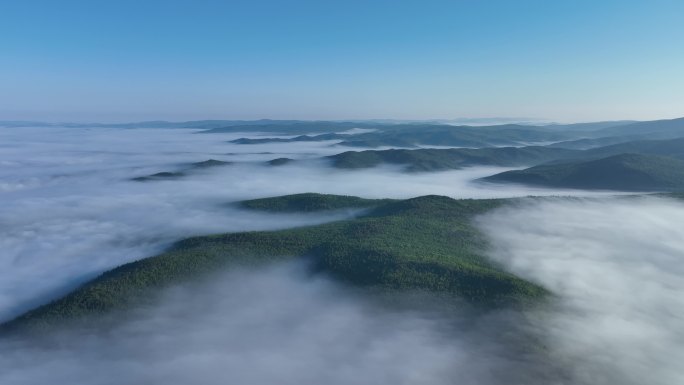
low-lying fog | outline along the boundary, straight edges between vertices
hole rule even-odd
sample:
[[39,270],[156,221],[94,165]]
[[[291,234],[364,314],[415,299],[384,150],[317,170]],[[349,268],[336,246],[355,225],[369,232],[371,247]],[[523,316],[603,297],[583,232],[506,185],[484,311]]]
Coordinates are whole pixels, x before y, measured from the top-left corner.
[[471,323],[466,313],[447,319],[437,310],[418,312],[397,307],[380,309],[369,300],[324,278],[307,276],[305,267],[297,263],[288,263],[260,270],[240,270],[217,276],[208,283],[174,288],[167,291],[157,307],[141,310],[128,322],[106,333],[64,332],[43,342],[8,341],[4,348],[0,347],[0,377],[2,383],[20,385],[53,383],[98,385],[149,384],[181,385],[190,384],[293,385],[312,384],[361,384],[388,385],[411,384],[452,384],[513,383],[524,384],[533,370],[533,363],[520,356],[515,364],[505,356],[508,349],[489,335],[501,333],[493,326],[507,318],[506,314],[492,315],[481,323]]
[[[530,332],[540,337],[553,360],[569,370],[547,380],[536,369],[520,370],[529,363],[501,346],[500,335],[513,326],[509,316],[490,316],[481,328],[453,328],[471,315],[444,317],[425,313],[374,309],[368,302],[324,279],[307,277],[298,265],[276,266],[269,270],[235,272],[202,287],[172,289],[157,308],[140,310],[140,317],[106,334],[66,338],[60,349],[39,347],[27,341],[0,342],[0,383],[17,384],[69,383],[80,384],[162,383],[319,384],[324,383],[413,384],[498,384],[514,378],[521,383],[622,384],[670,384],[684,382],[684,371],[677,363],[684,359],[684,303],[676,294],[683,292],[684,204],[663,198],[610,198],[609,194],[476,184],[474,179],[500,172],[502,168],[475,168],[445,172],[408,174],[389,167],[353,171],[335,170],[316,158],[348,150],[329,142],[239,145],[227,142],[246,134],[195,134],[193,130],[25,128],[0,129],[0,322],[63,293],[106,269],[159,252],[175,240],[198,234],[301,226],[348,217],[354,212],[301,215],[271,215],[240,210],[226,203],[244,199],[307,192],[402,198],[437,193],[458,198],[481,198],[535,195],[581,195],[595,198],[539,199],[487,214],[477,223],[492,240],[492,256],[512,271],[546,286],[558,295],[558,303],[539,314],[528,315]],[[180,170],[184,164],[214,158],[242,163],[208,169],[178,180],[135,182],[129,179],[157,172]],[[310,160],[278,167],[265,166],[264,161],[280,157]]]
[[[382,198],[406,198],[429,194],[441,194],[456,197],[491,197],[554,194],[558,191],[507,187],[481,186],[471,183],[473,179],[492,174],[503,169],[481,168],[437,173],[407,174],[393,167],[356,171],[335,170],[316,158],[290,166],[272,167],[263,162],[280,156],[300,159],[315,158],[343,151],[329,143],[301,143],[238,145],[227,141],[248,134],[197,134],[195,130],[173,129],[86,129],[49,127],[0,129],[0,249],[0,321],[6,320],[49,299],[60,295],[82,282],[109,268],[157,253],[172,242],[189,236],[220,232],[272,229],[318,223],[341,218],[346,214],[267,216],[230,207],[227,203],[245,199],[305,192],[344,194]],[[182,179],[161,181],[137,182],[129,179],[162,171],[181,170],[187,163],[207,160],[211,158],[242,163],[205,170]]]
[[684,247],[684,202],[649,197],[645,198],[615,198],[611,200],[540,200],[491,212],[479,220],[479,225],[492,240],[492,257],[517,274],[541,284],[559,296],[553,307],[535,318],[535,322],[553,358],[572,370],[575,381],[582,384],[684,384]]

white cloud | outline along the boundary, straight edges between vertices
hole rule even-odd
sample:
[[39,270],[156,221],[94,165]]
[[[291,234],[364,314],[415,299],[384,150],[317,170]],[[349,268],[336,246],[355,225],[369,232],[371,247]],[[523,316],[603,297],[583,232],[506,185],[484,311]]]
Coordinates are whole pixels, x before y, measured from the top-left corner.
[[651,197],[605,200],[542,200],[496,211],[481,218],[480,224],[494,243],[493,257],[515,273],[538,282],[561,297],[555,307],[535,316],[554,358],[573,368],[575,380],[582,384],[672,384],[684,382],[684,302],[684,226],[684,204],[678,201]]
[[[17,340],[0,345],[0,380],[4,383],[20,385],[55,383],[102,385],[151,383],[172,385],[193,383],[258,385],[263,384],[374,384],[451,384],[457,378],[460,384],[523,383],[530,379],[524,357],[517,357],[515,370],[511,367],[505,347],[490,339],[498,330],[492,328],[505,317],[501,314],[491,315],[491,322],[471,323],[467,308],[450,315],[438,311],[418,312],[399,306],[382,307],[378,302],[336,285],[324,278],[311,278],[301,264],[290,263],[257,270],[239,270],[217,276],[208,283],[175,287],[165,292],[158,305],[138,310],[131,319],[105,332],[67,331],[40,342]],[[426,298],[417,298],[424,306]]]
[[[471,183],[472,179],[498,172],[500,168],[474,168],[465,170],[407,175],[394,168],[380,168],[356,171],[335,170],[316,160],[278,167],[271,167],[256,163],[283,156],[300,159],[318,157],[339,152],[328,143],[301,142],[280,144],[236,145],[227,141],[247,134],[196,134],[194,130],[174,129],[73,129],[51,127],[7,129],[0,132],[0,200],[0,245],[4,253],[0,256],[0,319],[6,319],[71,289],[75,285],[111,267],[158,253],[172,241],[200,234],[279,228],[316,223],[343,217],[339,215],[294,215],[273,217],[226,208],[225,203],[249,198],[306,192],[345,194],[379,198],[406,198],[428,194],[441,194],[456,197],[493,197],[534,194],[557,194],[561,191],[479,185]],[[243,162],[235,165],[213,169],[179,180],[142,183],[130,181],[132,177],[179,169],[189,162],[203,161],[210,158]]]
[[[525,315],[533,327],[528,330],[520,314],[496,313],[477,317],[460,306],[456,312],[409,311],[383,308],[325,280],[306,277],[299,267],[288,264],[267,270],[234,272],[201,287],[173,287],[156,307],[139,309],[136,317],[105,333],[56,336],[52,348],[26,340],[0,342],[0,382],[11,384],[73,383],[77,384],[142,383],[285,383],[364,383],[383,384],[426,383],[497,384],[501,383],[668,384],[682,382],[683,334],[682,270],[684,209],[681,203],[663,199],[564,199],[533,199],[516,207],[498,210],[482,218],[479,224],[493,240],[492,256],[516,273],[541,283],[559,295],[560,303],[537,314]],[[475,168],[453,171],[407,174],[389,166],[365,170],[337,170],[314,158],[340,151],[329,143],[294,143],[241,146],[226,142],[245,134],[201,135],[188,130],[49,129],[8,129],[0,132],[0,307],[0,319],[6,319],[62,293],[108,268],[157,253],[175,240],[198,234],[291,227],[345,218],[354,212],[301,215],[272,215],[239,210],[225,203],[243,199],[304,192],[346,194],[377,198],[406,198],[428,194],[440,194],[460,198],[485,198],[536,195],[608,195],[604,194],[471,183],[473,179],[499,172],[501,168]],[[183,168],[183,164],[211,158],[243,162],[200,172],[183,179],[143,183],[130,181],[132,177]],[[518,325],[546,343],[550,359],[561,367],[545,368],[539,357],[521,356],[508,339],[522,332]],[[259,162],[283,156],[309,161],[269,168]]]

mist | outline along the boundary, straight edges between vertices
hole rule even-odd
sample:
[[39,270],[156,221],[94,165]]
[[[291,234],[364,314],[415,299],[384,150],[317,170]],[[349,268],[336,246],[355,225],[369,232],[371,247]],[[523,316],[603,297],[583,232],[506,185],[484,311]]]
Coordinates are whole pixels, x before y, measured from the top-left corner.
[[588,199],[559,200],[553,199],[538,200],[492,212],[479,219],[479,225],[490,238],[493,246],[491,256],[516,274],[541,284],[559,297],[552,307],[535,316],[538,332],[545,340],[553,359],[572,369],[573,381],[580,384],[675,384],[684,382],[684,299],[684,206],[682,202],[663,198],[648,197],[604,200]]
[[[174,129],[91,129],[50,127],[6,129],[0,131],[0,193],[4,204],[0,208],[0,246],[3,250],[0,260],[0,320],[6,320],[47,301],[60,296],[107,269],[161,252],[173,242],[186,237],[213,233],[276,229],[313,224],[351,217],[355,212],[296,215],[268,215],[236,209],[228,203],[246,199],[307,192],[345,194],[373,198],[407,198],[429,194],[440,194],[460,198],[497,197],[558,194],[602,194],[577,191],[548,190],[476,184],[472,180],[508,169],[487,167],[431,173],[408,174],[395,167],[382,167],[364,170],[335,170],[319,157],[340,152],[333,142],[240,145],[227,142],[238,137],[262,135],[258,133],[198,134],[196,130]],[[131,178],[163,171],[181,170],[188,163],[211,159],[237,162],[232,165],[199,171],[181,179],[144,182],[134,182]],[[263,163],[278,156],[303,160],[291,165],[272,167]]]
[[[463,304],[457,313],[440,311],[437,303],[426,306],[427,297],[409,298],[404,305],[385,306],[352,289],[334,283],[324,277],[311,277],[302,263],[293,262],[256,270],[238,270],[218,275],[207,282],[174,287],[165,291],[155,307],[136,309],[123,324],[105,332],[90,330],[65,331],[41,341],[13,340],[0,347],[0,377],[3,383],[20,385],[54,383],[102,385],[117,384],[293,384],[450,384],[456,381],[461,384],[527,383],[533,377],[545,376],[532,357],[521,356],[512,361],[510,348],[490,335],[500,334],[499,325],[516,326],[516,316],[502,312],[479,317],[479,322],[473,322],[473,313]],[[422,311],[416,311],[416,303],[421,303]]]
[[[435,193],[456,198],[487,198],[565,195],[575,198],[531,198],[480,217],[476,223],[491,242],[490,257],[514,273],[552,290],[554,301],[530,314],[507,309],[483,313],[459,303],[425,305],[425,296],[397,308],[321,276],[311,276],[302,261],[255,270],[235,270],[217,275],[204,283],[176,286],[162,292],[154,306],[137,308],[109,330],[65,330],[44,341],[21,338],[0,341],[0,383],[15,384],[71,383],[78,384],[200,383],[365,384],[535,384],[670,384],[684,381],[684,372],[677,366],[684,358],[684,302],[678,294],[683,291],[684,204],[665,198],[616,197],[614,192],[545,189],[477,183],[473,180],[509,169],[488,167],[425,173],[404,173],[399,166],[340,171],[319,158],[342,151],[333,141],[238,145],[228,140],[262,134],[198,134],[195,130],[25,128],[0,130],[0,248],[0,322],[61,295],[109,268],[159,253],[178,239],[213,233],[290,228],[349,218],[360,213],[354,210],[312,214],[268,214],[238,209],[233,201],[305,192],[344,194],[372,198],[406,198]],[[212,158],[236,163],[191,173],[182,179],[136,182],[130,178],[183,169],[186,164]],[[541,342],[541,355],[515,345],[526,338]],[[282,156],[302,161],[273,168],[263,163]]]

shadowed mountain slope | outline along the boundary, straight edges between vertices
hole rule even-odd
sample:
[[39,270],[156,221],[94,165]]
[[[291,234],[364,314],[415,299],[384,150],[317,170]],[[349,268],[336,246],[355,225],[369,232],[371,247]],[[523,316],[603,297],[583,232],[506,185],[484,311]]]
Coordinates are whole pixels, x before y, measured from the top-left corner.
[[684,190],[684,161],[672,158],[651,155],[631,154],[621,154],[595,160],[541,165],[522,170],[509,171],[481,179],[485,181],[503,183],[515,183],[548,187],[615,190],[626,191],[663,191]]

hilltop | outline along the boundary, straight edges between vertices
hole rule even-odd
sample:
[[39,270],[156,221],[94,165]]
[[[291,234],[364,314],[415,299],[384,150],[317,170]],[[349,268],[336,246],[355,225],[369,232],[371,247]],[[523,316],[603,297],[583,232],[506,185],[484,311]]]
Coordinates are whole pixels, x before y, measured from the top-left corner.
[[132,178],[132,180],[142,182],[169,179],[177,179],[186,176],[191,173],[204,169],[230,165],[232,162],[209,159],[209,160],[187,164],[181,170],[175,171],[168,171],[160,172],[149,175]]
[[294,195],[243,202],[242,206],[274,212],[317,209],[327,207],[336,209],[366,206],[367,212],[358,218],[313,226],[277,231],[234,233],[189,238],[179,242],[163,254],[126,264],[106,272],[64,297],[29,312],[4,325],[5,330],[30,327],[42,327],[126,308],[147,298],[157,289],[203,276],[235,265],[251,265],[292,258],[305,258],[310,261],[312,272],[321,272],[350,284],[394,290],[417,289],[455,295],[479,306],[523,305],[533,303],[548,295],[545,289],[507,272],[484,256],[483,251],[487,246],[484,238],[471,224],[472,217],[505,204],[505,200],[456,200],[441,196],[427,196],[400,201],[384,200],[366,200],[361,198],[313,194]]
[[684,161],[677,159],[652,155],[634,154],[620,154],[596,160],[567,162],[535,166],[524,170],[509,171],[480,179],[487,182],[508,183],[517,183],[548,187],[587,189],[597,189],[631,191],[663,191],[684,190]]
[[454,169],[477,165],[498,166],[510,166],[533,165],[561,158],[576,156],[576,151],[536,146],[528,147],[501,147],[470,149],[419,149],[415,150],[397,149],[378,151],[374,150],[358,151],[350,151],[327,157],[334,167],[352,169],[375,167],[381,164],[389,164],[405,166],[408,171],[428,171]]

